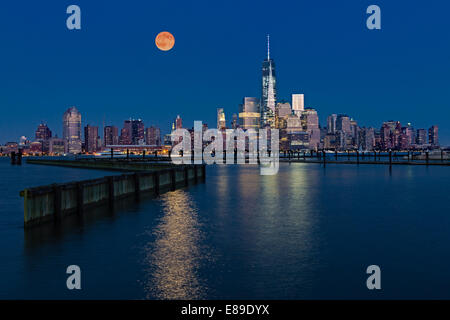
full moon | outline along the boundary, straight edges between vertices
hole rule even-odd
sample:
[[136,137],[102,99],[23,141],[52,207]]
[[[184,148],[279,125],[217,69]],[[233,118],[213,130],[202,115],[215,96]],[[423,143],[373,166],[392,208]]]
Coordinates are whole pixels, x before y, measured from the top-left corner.
[[175,40],[174,36],[170,33],[166,31],[163,31],[158,34],[155,39],[155,43],[158,48],[163,51],[168,51],[172,49],[174,45],[175,41]]

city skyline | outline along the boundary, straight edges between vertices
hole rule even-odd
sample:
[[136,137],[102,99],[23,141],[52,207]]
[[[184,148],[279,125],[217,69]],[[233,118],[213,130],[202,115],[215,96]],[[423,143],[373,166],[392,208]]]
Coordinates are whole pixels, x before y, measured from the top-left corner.
[[[305,94],[291,93],[291,104],[284,99],[277,101],[276,77],[274,60],[270,55],[270,35],[267,35],[267,58],[263,60],[261,78],[261,98],[251,97],[244,97],[237,113],[233,113],[233,120],[227,125],[224,108],[217,108],[216,128],[220,130],[239,127],[244,130],[269,128],[279,129],[281,138],[279,146],[283,151],[316,150],[322,149],[335,150],[405,150],[413,148],[433,148],[442,147],[439,143],[439,127],[433,124],[428,130],[422,128],[416,128],[408,122],[407,126],[402,126],[400,121],[389,120],[383,122],[380,129],[359,125],[356,119],[343,113],[327,115],[325,126],[321,125],[317,110],[305,105]],[[76,154],[83,152],[94,153],[113,145],[132,146],[153,146],[172,145],[169,133],[161,140],[161,129],[156,126],[145,127],[143,119],[125,119],[119,135],[119,126],[103,123],[100,132],[103,132],[103,140],[99,132],[99,127],[88,123],[84,128],[84,144],[82,138],[82,117],[77,108],[74,106],[67,109],[63,116],[63,141],[65,145],[65,153]],[[23,135],[20,139],[20,145],[29,147],[29,152],[39,153],[48,153],[54,141],[49,142],[52,137],[52,132],[45,123],[41,123],[36,130],[36,139],[32,142]],[[178,114],[171,126],[171,131],[183,128],[183,120]],[[8,151],[14,142],[10,141],[6,145]],[[208,128],[208,124],[204,122],[203,127]],[[43,142],[39,147],[39,141]]]
[[[0,85],[6,91],[0,98],[0,103],[7,111],[7,116],[0,119],[0,142],[16,141],[23,135],[30,137],[43,118],[54,132],[63,132],[59,111],[74,105],[83,113],[83,123],[101,127],[103,122],[120,127],[124,118],[145,118],[146,124],[160,127],[163,134],[168,132],[167,122],[177,114],[181,114],[186,124],[201,119],[212,127],[215,123],[217,107],[224,107],[227,119],[231,119],[240,101],[246,96],[260,97],[261,84],[257,79],[266,51],[265,35],[271,34],[271,56],[276,56],[277,78],[282,80],[277,85],[277,98],[289,100],[291,93],[305,93],[305,105],[319,110],[320,123],[324,126],[327,115],[335,113],[351,114],[361,124],[377,128],[384,121],[395,119],[405,123],[412,122],[416,128],[427,128],[434,124],[439,125],[441,145],[450,145],[450,130],[444,121],[450,117],[446,102],[449,98],[446,79],[450,66],[445,58],[450,50],[447,34],[442,34],[439,22],[444,10],[434,10],[418,4],[408,12],[408,18],[421,23],[409,23],[407,29],[402,23],[403,7],[399,4],[380,1],[383,12],[383,29],[373,33],[365,28],[365,5],[347,5],[329,4],[325,9],[317,4],[291,4],[293,10],[283,11],[275,8],[276,20],[260,22],[254,19],[264,7],[244,5],[238,10],[230,4],[224,4],[224,14],[217,18],[213,13],[208,19],[209,50],[200,50],[191,39],[196,25],[184,28],[183,7],[163,24],[177,37],[177,45],[171,52],[161,53],[150,43],[141,40],[158,34],[162,19],[151,13],[152,20],[145,28],[136,22],[144,14],[125,7],[126,16],[134,18],[125,24],[101,26],[102,18],[87,16],[83,29],[76,34],[57,27],[60,23],[57,9],[45,4],[39,4],[39,9],[48,19],[38,22],[33,29],[27,29],[2,12],[0,23],[13,32],[0,36],[8,45],[0,55],[9,64],[5,66]],[[221,24],[224,15],[238,18],[247,17],[249,12],[253,13],[249,18],[256,28],[242,30],[238,25],[226,29]],[[25,58],[19,52],[26,52],[36,35],[44,32],[49,35],[41,39],[43,50]],[[81,1],[83,12],[89,13],[101,9],[100,5]],[[25,10],[24,15],[32,15],[38,5],[30,4]],[[120,14],[119,7],[112,6],[109,12],[111,16]],[[12,41],[17,34],[23,35],[23,41]],[[209,36],[215,33],[225,36],[220,39]],[[341,26],[337,32],[331,27],[337,23]],[[195,10],[189,9],[190,17],[196,17]],[[142,4],[142,12],[147,12],[148,4]],[[117,47],[113,39],[127,45]],[[166,8],[166,4],[155,4],[160,9]],[[307,31],[315,27],[314,35]],[[98,45],[93,39],[103,39]],[[17,4],[8,4],[13,10]],[[195,81],[186,81],[190,76]]]

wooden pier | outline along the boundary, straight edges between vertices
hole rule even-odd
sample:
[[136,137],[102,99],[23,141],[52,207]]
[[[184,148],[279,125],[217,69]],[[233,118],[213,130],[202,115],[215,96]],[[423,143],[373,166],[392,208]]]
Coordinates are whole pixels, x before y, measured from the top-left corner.
[[[24,199],[24,223],[25,227],[33,226],[50,221],[60,222],[65,216],[72,214],[83,215],[85,208],[101,205],[112,205],[116,199],[133,196],[139,199],[141,193],[149,193],[157,196],[167,191],[172,191],[178,188],[205,181],[205,165],[186,165],[158,167],[149,164],[152,168],[143,169],[139,166],[133,170],[130,166],[124,169],[123,164],[119,164],[117,170],[135,171],[136,172],[113,176],[107,176],[97,179],[49,185],[25,189],[19,193]],[[92,169],[102,169],[98,162],[96,167]],[[54,165],[64,165],[61,160]],[[49,163],[39,163],[42,164],[53,165]],[[72,164],[66,163],[66,165],[75,166]],[[105,166],[111,166],[111,164],[105,164]],[[47,160],[52,162],[55,160]],[[104,169],[111,170],[105,167]]]

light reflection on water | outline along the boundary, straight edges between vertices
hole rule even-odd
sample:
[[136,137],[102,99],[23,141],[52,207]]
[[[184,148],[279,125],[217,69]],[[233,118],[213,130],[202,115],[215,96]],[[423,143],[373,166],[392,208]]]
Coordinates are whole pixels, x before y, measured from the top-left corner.
[[201,230],[201,225],[198,220],[198,209],[188,193],[182,189],[174,192],[169,192],[161,196],[162,209],[164,214],[156,228],[150,232],[156,239],[147,247],[145,257],[148,275],[148,280],[144,286],[148,298],[167,299],[200,299],[205,297],[206,287],[199,279],[198,270],[203,260],[207,259],[207,255],[202,253],[201,244],[203,237]]

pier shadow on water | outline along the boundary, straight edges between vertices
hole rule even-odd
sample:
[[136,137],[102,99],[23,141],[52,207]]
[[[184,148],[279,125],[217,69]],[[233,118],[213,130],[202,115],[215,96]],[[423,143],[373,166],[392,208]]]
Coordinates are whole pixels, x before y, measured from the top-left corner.
[[105,222],[113,223],[120,215],[131,214],[138,214],[140,206],[147,201],[151,201],[159,198],[151,193],[145,193],[137,197],[135,195],[116,200],[113,206],[108,205],[107,203],[85,209],[83,215],[79,216],[74,213],[67,216],[61,221],[57,222],[50,222],[24,229],[24,250],[29,252],[46,244],[58,243],[76,233],[82,233],[86,231],[92,226],[100,222]]

